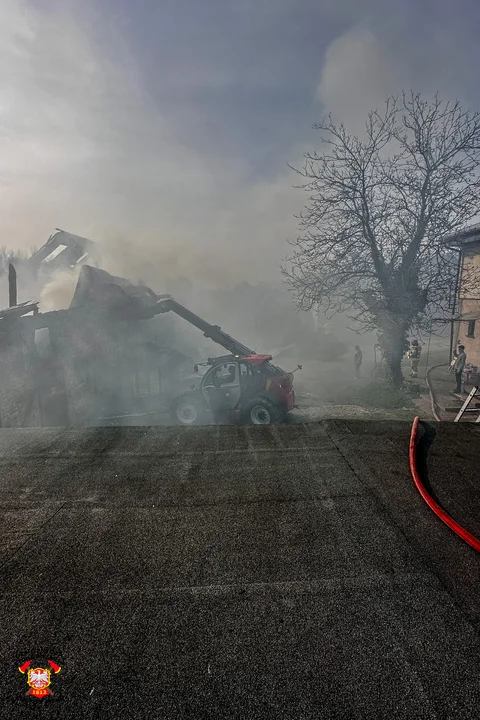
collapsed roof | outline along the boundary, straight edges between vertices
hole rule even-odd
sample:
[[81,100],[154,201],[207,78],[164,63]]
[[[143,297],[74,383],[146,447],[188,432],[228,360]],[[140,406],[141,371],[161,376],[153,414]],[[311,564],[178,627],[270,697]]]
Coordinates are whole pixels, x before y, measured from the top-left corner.
[[29,264],[37,269],[44,265],[53,270],[59,268],[72,267],[86,259],[89,253],[95,245],[93,241],[78,235],[73,234],[57,228],[55,233],[49,237],[46,243],[29,258]]
[[38,302],[33,302],[27,301],[8,308],[0,309],[0,321],[5,319],[9,320],[13,319],[17,319],[32,312],[37,315],[38,311]]
[[72,308],[93,304],[96,308],[120,319],[145,319],[154,317],[158,312],[157,304],[161,298],[170,297],[166,295],[158,295],[145,285],[135,285],[124,278],[112,275],[105,271],[85,264],[81,269],[74,294],[70,306]]

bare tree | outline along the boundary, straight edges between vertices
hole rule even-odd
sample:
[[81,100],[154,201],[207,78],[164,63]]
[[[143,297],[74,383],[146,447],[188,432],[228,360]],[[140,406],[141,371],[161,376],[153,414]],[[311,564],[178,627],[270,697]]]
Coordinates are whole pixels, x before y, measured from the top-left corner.
[[321,153],[306,153],[303,170],[295,170],[307,180],[301,187],[309,194],[309,202],[300,218],[301,237],[291,243],[295,248],[282,270],[301,310],[316,307],[332,314],[343,312],[356,321],[359,332],[378,329],[391,381],[397,386],[402,383],[401,362],[409,330],[427,325],[433,314],[444,313],[454,289],[457,267],[456,258],[442,241],[442,237],[468,224],[480,211],[480,113],[464,110],[460,104],[441,101],[436,95],[430,102],[411,92],[386,101],[384,110],[369,113],[363,138],[350,134],[343,124],[335,125],[330,115],[313,127],[323,132]]
[[21,250],[15,250],[9,249],[5,246],[0,246],[0,275],[7,273],[9,263],[17,264],[25,262],[30,255],[26,252]]

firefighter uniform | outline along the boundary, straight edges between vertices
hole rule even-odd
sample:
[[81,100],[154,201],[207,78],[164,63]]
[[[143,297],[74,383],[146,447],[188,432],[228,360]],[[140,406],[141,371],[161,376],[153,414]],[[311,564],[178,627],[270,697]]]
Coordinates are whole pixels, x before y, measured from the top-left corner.
[[418,377],[418,367],[421,354],[421,348],[418,344],[418,341],[413,340],[411,344],[408,352],[408,356],[411,362],[411,377]]

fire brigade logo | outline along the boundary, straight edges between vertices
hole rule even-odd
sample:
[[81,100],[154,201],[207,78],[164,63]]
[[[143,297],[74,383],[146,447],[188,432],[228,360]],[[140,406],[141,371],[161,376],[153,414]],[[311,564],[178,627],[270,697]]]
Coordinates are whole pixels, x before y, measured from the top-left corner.
[[[28,669],[27,678],[27,682],[30,688],[25,694],[40,698],[50,695],[54,695],[52,691],[48,689],[50,685],[51,671],[40,667],[29,669],[29,667],[33,660],[29,660],[22,665],[18,667],[19,671],[24,675]],[[57,675],[62,668],[51,660],[48,660],[51,669]]]

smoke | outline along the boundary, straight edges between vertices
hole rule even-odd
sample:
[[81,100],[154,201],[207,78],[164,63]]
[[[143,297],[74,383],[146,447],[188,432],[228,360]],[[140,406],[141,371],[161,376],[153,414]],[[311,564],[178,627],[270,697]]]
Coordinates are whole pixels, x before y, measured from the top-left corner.
[[317,89],[317,97],[325,110],[332,113],[337,121],[342,121],[355,132],[362,128],[367,112],[381,106],[387,97],[398,94],[404,89],[429,94],[438,93],[446,99],[458,99],[465,105],[477,109],[480,97],[476,73],[476,49],[477,7],[469,0],[460,0],[454,5],[448,3],[424,4],[393,3],[382,0],[365,0],[355,3],[351,0],[343,0],[336,4],[336,12],[346,27],[327,47]]
[[[1,84],[0,133],[2,164],[0,175],[0,230],[4,243],[15,249],[40,245],[57,226],[99,242],[99,264],[110,272],[145,282],[161,293],[172,278],[186,276],[205,287],[229,287],[241,281],[279,281],[279,262],[288,252],[287,239],[297,235],[297,215],[307,198],[291,185],[298,179],[287,169],[269,175],[259,172],[253,158],[205,147],[184,128],[176,125],[155,91],[179,83],[182,93],[210,84],[215,93],[235,87],[235,80],[219,62],[196,66],[193,53],[173,68],[162,64],[154,78],[146,76],[120,17],[90,3],[4,0],[0,9]],[[403,87],[439,92],[472,102],[477,98],[474,24],[468,22],[468,0],[429,13],[417,7],[377,0],[327,2],[322,12],[312,0],[301,0],[302,12],[318,12],[323,24],[316,55],[304,55],[305,74],[318,61],[318,87],[302,84],[309,106],[299,104],[294,126],[279,153],[295,166],[301,165],[301,150],[318,143],[318,135],[309,132],[310,124],[327,110],[356,130],[363,125],[366,112]],[[288,77],[288,61],[283,61],[284,84],[290,89],[300,82],[301,62]],[[275,19],[287,23],[297,2],[282,0]],[[263,76],[258,68],[261,92],[267,91],[272,75]],[[269,46],[262,53],[269,58]]]
[[[127,277],[133,281],[141,280],[159,292],[164,291],[169,281],[184,275],[205,288],[226,288],[244,280],[254,283],[261,281],[280,281],[279,262],[287,250],[287,238],[294,236],[296,223],[294,215],[301,207],[303,197],[291,188],[292,178],[286,175],[274,183],[258,182],[237,191],[232,188],[232,195],[218,188],[218,196],[223,195],[222,206],[209,211],[208,216],[192,224],[188,220],[190,206],[186,205],[184,212],[180,211],[177,223],[155,222],[150,229],[139,223],[129,234],[124,228],[114,231],[109,229],[92,236],[98,243],[96,259],[100,267],[114,274]],[[206,207],[211,207],[211,202],[206,200]]]
[[[232,36],[224,32],[212,9],[196,11],[211,16],[211,33],[218,37],[217,54],[209,56],[208,41],[201,50],[187,36],[196,34],[195,2],[184,3],[186,32],[171,58],[166,48],[154,73],[146,73],[131,45],[128,26],[121,26],[122,3],[64,0],[3,0],[0,9],[0,152],[0,229],[2,243],[15,250],[41,245],[57,227],[96,240],[97,250],[87,261],[136,282],[141,280],[159,293],[171,291],[191,309],[260,352],[279,352],[278,362],[289,369],[311,357],[308,391],[320,393],[342,385],[352,372],[351,356],[318,366],[325,350],[339,348],[335,337],[347,345],[357,343],[341,317],[334,326],[311,332],[312,316],[296,313],[288,296],[249,286],[230,291],[240,281],[274,283],[280,279],[278,262],[288,251],[286,240],[296,235],[297,219],[307,196],[290,186],[298,179],[288,170],[265,170],[263,158],[276,154],[277,169],[285,160],[300,167],[302,151],[318,143],[318,135],[308,129],[326,109],[357,131],[367,111],[403,87],[442,92],[472,103],[477,98],[476,23],[468,21],[464,0],[427,16],[393,0],[279,0],[275,3],[217,3],[224,8],[231,5],[249,31],[232,49]],[[24,287],[19,273],[19,299],[39,300],[42,312],[69,307],[78,277],[78,270],[54,272],[39,295],[37,286]],[[179,319],[168,336],[169,316],[158,318],[164,341],[194,360],[219,352],[199,332]],[[222,143],[201,143],[202,133],[190,134],[193,123],[213,125],[224,144],[243,132],[259,154],[221,151]],[[72,361],[91,341],[87,324],[72,328]],[[23,364],[5,347],[3,382],[5,388]],[[165,103],[178,101],[180,115],[198,109],[194,122],[176,124]],[[184,101],[187,94],[196,95],[195,83],[208,90],[205,108]],[[246,112],[254,116],[265,147],[243,127]],[[363,338],[364,358],[373,358],[373,339]],[[221,95],[229,109],[217,115],[213,98]],[[19,377],[17,405],[21,409],[26,376]],[[280,141],[270,139],[281,125],[290,127]],[[136,328],[139,339],[151,340],[149,328]],[[132,386],[131,366],[125,367],[124,387]],[[190,288],[171,281],[181,276],[194,281]],[[74,388],[86,381],[70,368]],[[250,103],[241,98],[242,84],[248,86]],[[152,33],[157,46],[163,44],[154,27]],[[237,56],[228,68],[228,53]],[[137,5],[129,18],[136,23]],[[172,380],[168,393],[179,390]],[[161,8],[166,17],[175,12]],[[301,388],[301,372],[295,379]]]
[[[277,261],[285,252],[285,241],[295,230],[294,212],[300,208],[301,198],[291,187],[289,172],[272,180],[252,181],[249,165],[242,158],[218,157],[197,147],[191,138],[178,135],[152,99],[115,17],[92,16],[92,10],[82,4],[83,18],[73,5],[52,5],[49,10],[20,0],[4,0],[0,13],[0,42],[2,49],[0,73],[3,95],[0,108],[2,161],[0,205],[0,233],[12,248],[25,248],[42,243],[57,226],[100,242],[104,269],[133,278],[140,277],[160,290],[167,277],[183,273],[209,285],[231,283],[245,278],[251,280],[279,276]],[[108,29],[108,53],[92,34],[95,24]]]
[[81,268],[79,267],[72,270],[55,270],[40,292],[40,307],[43,313],[55,310],[66,309],[69,307],[74,294],[75,289]]
[[380,106],[386,98],[402,89],[402,85],[397,72],[391,65],[388,57],[384,54],[381,44],[369,28],[358,26],[351,29],[331,43],[326,52],[325,62],[317,92],[317,97],[333,116],[340,121],[347,123],[349,130],[358,133],[363,129],[368,112]]

